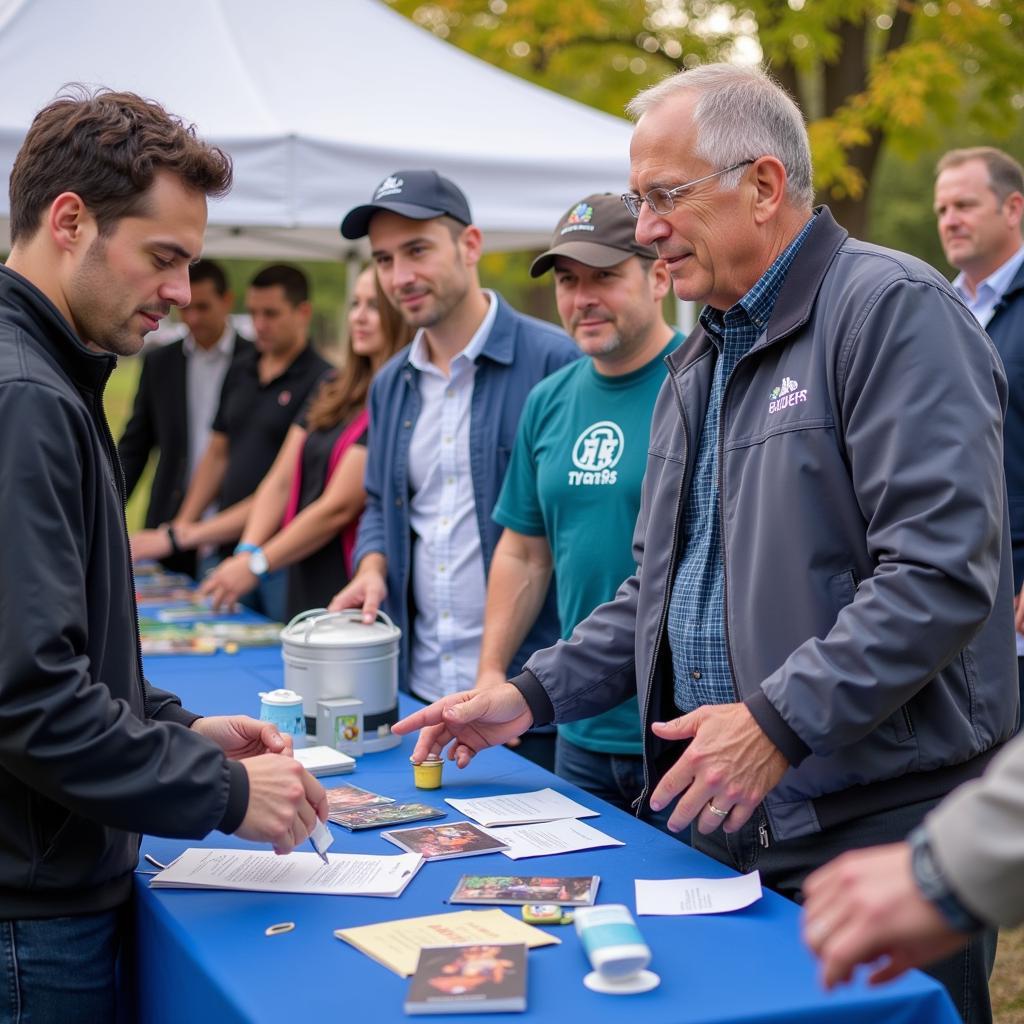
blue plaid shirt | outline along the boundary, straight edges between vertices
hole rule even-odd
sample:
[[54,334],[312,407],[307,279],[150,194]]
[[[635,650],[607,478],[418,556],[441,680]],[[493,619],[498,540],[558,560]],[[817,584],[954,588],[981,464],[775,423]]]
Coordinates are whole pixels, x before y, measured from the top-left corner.
[[681,556],[670,599],[667,628],[673,663],[675,705],[685,714],[702,705],[729,703],[737,699],[729,662],[724,619],[724,571],[721,546],[718,467],[721,400],[731,372],[767,326],[784,279],[813,222],[813,217],[745,296],[725,313],[706,307],[699,320],[718,351],[709,400],[684,513],[685,549]]

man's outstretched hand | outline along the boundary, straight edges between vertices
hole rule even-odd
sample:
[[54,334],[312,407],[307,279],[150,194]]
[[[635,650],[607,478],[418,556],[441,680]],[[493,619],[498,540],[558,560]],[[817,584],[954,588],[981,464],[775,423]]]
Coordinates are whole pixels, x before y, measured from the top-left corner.
[[447,696],[397,722],[392,731],[402,736],[421,729],[412,757],[414,761],[421,761],[431,755],[438,756],[449,742],[448,759],[454,760],[459,768],[465,768],[477,753],[489,747],[503,744],[525,732],[533,723],[533,718],[525,699],[514,685],[508,683],[481,690],[465,691]]

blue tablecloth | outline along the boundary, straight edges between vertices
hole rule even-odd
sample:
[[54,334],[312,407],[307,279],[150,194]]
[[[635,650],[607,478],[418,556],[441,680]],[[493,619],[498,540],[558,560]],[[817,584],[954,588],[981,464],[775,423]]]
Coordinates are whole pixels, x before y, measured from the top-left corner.
[[[407,982],[332,935],[333,929],[446,911],[445,900],[463,873],[600,874],[599,903],[621,902],[635,910],[633,881],[637,878],[724,877],[733,872],[504,749],[487,751],[462,772],[446,763],[443,789],[435,795],[414,790],[409,762],[412,740],[407,737],[397,749],[361,757],[355,774],[324,779],[327,787],[350,781],[401,800],[427,798],[460,818],[441,798],[493,795],[551,786],[602,812],[589,823],[625,842],[624,847],[516,861],[497,854],[425,864],[400,899],[258,894],[240,892],[149,890],[147,875],[137,875],[138,974],[144,1024],[168,1022],[359,1022],[400,1020]],[[571,926],[550,929],[563,943],[529,952],[527,1019],[560,1024],[569,1016],[593,1024],[625,1018],[649,1024],[762,1021],[843,1024],[955,1024],[958,1018],[943,988],[917,972],[876,990],[861,982],[829,994],[820,989],[816,964],[799,939],[797,906],[767,890],[762,900],[746,910],[718,916],[637,918],[638,924],[653,952],[651,967],[663,980],[655,991],[630,997],[593,994],[581,984],[589,965]],[[282,685],[282,663],[277,648],[201,657],[154,657],[147,660],[147,674],[155,684],[181,694],[185,706],[204,714],[259,713],[259,691]],[[214,832],[204,843],[146,837],[142,849],[165,863],[189,846],[249,847],[253,845]],[[352,833],[334,825],[336,852],[391,854],[399,852],[375,831]],[[297,925],[289,934],[266,938],[264,928],[286,920]],[[464,1020],[493,1019],[492,1015],[458,1015]]]

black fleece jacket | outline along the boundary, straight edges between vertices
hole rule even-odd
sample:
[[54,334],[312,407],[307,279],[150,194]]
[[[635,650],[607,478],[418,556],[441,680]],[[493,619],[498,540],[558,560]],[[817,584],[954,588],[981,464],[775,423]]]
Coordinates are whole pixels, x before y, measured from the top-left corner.
[[102,406],[102,393],[117,358],[86,349],[54,305],[26,279],[0,265],[0,920],[96,912],[114,907],[128,898],[141,833],[198,839],[214,829],[231,832],[242,822],[248,802],[248,779],[240,764],[229,761],[215,744],[188,728],[197,716],[184,710],[174,695],[150,687],[142,675],[133,580],[125,523],[123,477]]

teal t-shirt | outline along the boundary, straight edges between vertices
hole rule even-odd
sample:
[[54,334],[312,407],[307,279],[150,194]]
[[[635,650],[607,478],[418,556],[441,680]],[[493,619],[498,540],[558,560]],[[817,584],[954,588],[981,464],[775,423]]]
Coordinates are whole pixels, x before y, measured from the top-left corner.
[[[498,524],[526,535],[546,536],[552,549],[559,615],[564,639],[599,605],[613,598],[620,584],[635,572],[631,542],[639,509],[654,403],[667,372],[663,359],[684,340],[678,331],[658,357],[632,373],[614,378],[597,373],[591,359],[580,359],[542,380],[530,393],[521,417],[512,456],[493,517]],[[643,748],[636,696],[599,716],[558,726],[568,740],[587,750],[619,754],[640,754]]]

